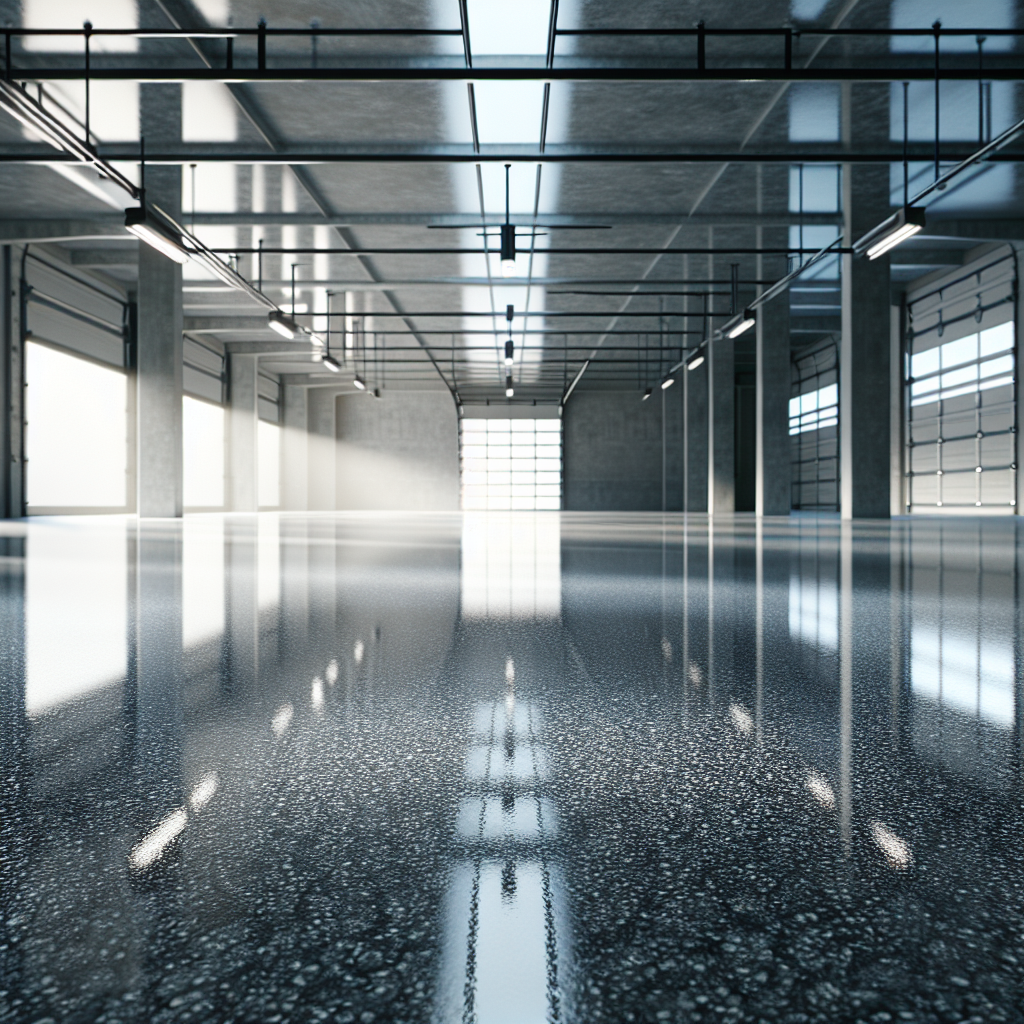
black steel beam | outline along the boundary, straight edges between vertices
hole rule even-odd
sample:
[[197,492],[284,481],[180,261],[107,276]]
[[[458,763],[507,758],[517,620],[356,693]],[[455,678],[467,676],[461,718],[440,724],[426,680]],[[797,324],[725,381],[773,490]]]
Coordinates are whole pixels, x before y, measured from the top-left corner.
[[[786,255],[815,254],[820,250],[811,248],[729,247],[676,247],[662,248],[640,247],[622,247],[543,248],[536,251],[548,255],[667,255],[676,254],[699,255]],[[486,255],[484,248],[467,248],[461,247],[445,248],[373,247],[347,248],[325,247],[265,247],[261,249],[249,247],[222,247],[210,249],[217,254],[251,255],[261,253],[267,255],[325,254],[334,255]],[[853,253],[852,247],[837,247],[832,251],[838,254]],[[525,283],[525,279],[510,278],[501,280],[508,284]]]
[[[622,148],[591,148],[580,146],[546,146],[544,150],[527,145],[511,147],[482,146],[479,152],[471,145],[448,144],[383,148],[351,145],[312,145],[291,149],[284,147],[271,150],[211,143],[194,143],[145,154],[149,165],[180,165],[211,162],[262,165],[321,165],[355,163],[480,163],[485,162],[675,164],[739,163],[746,164],[889,164],[903,161],[903,149],[852,151],[813,145],[771,150],[743,151],[700,150],[692,147]],[[0,147],[0,163],[77,163],[75,158],[44,145],[22,144]],[[102,159],[138,161],[139,153],[137,144],[100,144],[96,151]],[[931,143],[911,145],[908,152],[911,162],[933,161],[935,149]],[[974,152],[963,145],[944,147],[942,164],[956,164]],[[1003,150],[986,158],[993,162],[1024,162],[1024,151]]]
[[802,68],[759,66],[720,67],[642,66],[495,67],[405,66],[359,67],[276,67],[226,68],[183,66],[90,67],[88,74],[82,66],[57,65],[8,68],[7,79],[18,82],[72,80],[156,82],[215,81],[230,84],[261,82],[379,82],[480,81],[695,82],[783,83],[852,81],[857,82],[945,81],[1020,81],[1024,73],[1019,65],[998,66],[953,66],[936,68],[923,65],[839,67],[825,65]]

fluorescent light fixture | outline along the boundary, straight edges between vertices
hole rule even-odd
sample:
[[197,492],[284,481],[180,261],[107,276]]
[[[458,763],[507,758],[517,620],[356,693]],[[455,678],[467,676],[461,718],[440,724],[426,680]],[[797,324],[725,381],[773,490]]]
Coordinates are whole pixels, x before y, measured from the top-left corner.
[[312,344],[318,347],[324,347],[324,340],[316,333],[307,329],[303,328],[309,339]]
[[753,310],[749,309],[745,309],[740,319],[732,326],[727,328],[725,333],[728,338],[733,339],[742,335],[756,324],[756,316]]
[[366,391],[366,385],[362,378],[358,374],[354,378],[353,383],[356,388],[361,391]]
[[322,355],[322,362],[325,367],[335,373],[341,372],[341,364],[332,356],[328,354]]
[[504,362],[506,367],[510,367],[513,365],[514,357],[514,342],[508,339],[505,344]]
[[924,207],[903,207],[877,227],[855,242],[853,247],[856,255],[865,255],[872,261],[921,231],[926,223]]
[[516,264],[516,253],[515,226],[507,223],[500,226],[500,232],[501,244],[500,251],[501,269],[503,277],[510,277],[515,274]]
[[660,386],[662,390],[665,390],[674,384],[675,380],[675,377],[669,377],[662,381]]
[[653,395],[653,390],[651,387],[647,387],[643,393],[641,401],[646,401]]
[[285,314],[280,310],[274,309],[268,315],[267,321],[269,327],[281,336],[289,340],[293,340],[299,332],[300,328],[296,322]]
[[514,388],[511,375],[507,375],[505,382],[505,395],[509,398],[513,397],[514,393]]
[[702,354],[698,354],[692,358],[685,364],[688,371],[692,371],[703,365],[705,358]]
[[144,242],[170,259],[182,265],[188,262],[190,258],[189,253],[182,247],[180,235],[161,223],[149,214],[144,206],[125,209],[125,228]]

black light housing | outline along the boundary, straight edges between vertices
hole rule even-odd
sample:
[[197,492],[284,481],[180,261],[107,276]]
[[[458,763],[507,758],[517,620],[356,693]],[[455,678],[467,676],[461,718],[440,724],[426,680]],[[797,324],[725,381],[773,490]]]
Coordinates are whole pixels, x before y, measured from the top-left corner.
[[125,209],[125,228],[144,242],[174,261],[183,265],[189,261],[190,256],[183,246],[181,236],[147,211],[146,206]]
[[509,398],[513,397],[514,393],[514,387],[511,375],[507,375],[505,381],[505,395]]
[[514,342],[511,340],[507,340],[505,344],[504,362],[506,367],[512,367],[514,360]]
[[904,206],[880,225],[857,240],[853,246],[856,255],[865,255],[872,261],[921,231],[926,223],[925,209],[921,207]]
[[295,320],[288,316],[282,310],[276,309],[269,312],[267,321],[270,328],[283,337],[289,340],[293,340],[300,333],[301,329]]
[[515,271],[516,251],[515,226],[510,224],[502,224],[500,228],[501,245],[500,252],[501,268],[503,276],[507,277],[513,275]]

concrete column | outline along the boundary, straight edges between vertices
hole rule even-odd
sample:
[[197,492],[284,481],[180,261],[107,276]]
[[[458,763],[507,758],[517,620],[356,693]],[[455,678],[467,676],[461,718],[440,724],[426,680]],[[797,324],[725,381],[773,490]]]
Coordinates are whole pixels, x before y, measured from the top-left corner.
[[[840,348],[840,509],[842,519],[888,517],[890,513],[890,362],[891,358],[889,260],[885,255],[873,261],[844,254],[842,258],[842,332]],[[844,201],[846,240],[850,244],[889,214],[888,173],[885,168],[844,165]]]
[[229,359],[229,389],[228,467],[229,509],[240,512],[254,512],[258,510],[257,405],[257,355],[230,354]]
[[[182,267],[145,244],[139,243],[139,257],[136,436],[137,468],[137,511],[140,517],[181,517],[183,501],[182,446]],[[181,90],[179,85],[145,84],[140,87],[140,116],[146,132],[146,142],[153,148],[181,143]],[[160,166],[146,169],[147,203],[158,206],[173,217],[180,216],[181,192],[181,168]]]
[[708,508],[708,459],[707,360],[704,364],[694,369],[681,371],[684,394],[684,512],[706,512]]
[[904,383],[903,379],[904,365],[904,341],[903,324],[905,317],[905,310],[902,303],[890,306],[890,359],[889,368],[890,390],[890,515],[897,516],[905,514],[904,459]]
[[328,388],[311,388],[308,397],[309,443],[309,509],[332,511],[337,508],[336,481],[337,471],[336,403],[338,395],[336,390]]
[[735,377],[734,344],[731,339],[720,338],[710,342],[706,349],[708,427],[708,459],[707,510],[709,514],[727,514],[735,511]]
[[284,385],[282,389],[283,419],[281,482],[282,509],[292,511],[304,511],[308,508],[309,490],[308,460],[309,456],[308,413],[308,388],[296,385]]
[[[840,479],[840,511],[842,519],[888,517],[890,513],[890,366],[891,356],[890,275],[888,255],[872,260],[842,256],[842,330],[839,357],[840,418],[839,429]],[[844,164],[842,173],[845,244],[849,245],[891,214],[888,168]],[[844,145],[871,146],[885,140],[889,94],[887,86],[843,84],[842,95]]]
[[788,297],[785,295],[757,309],[756,340],[756,428],[755,457],[755,515],[788,515],[791,507],[790,462],[790,442],[788,432],[788,405],[790,390],[790,321]]

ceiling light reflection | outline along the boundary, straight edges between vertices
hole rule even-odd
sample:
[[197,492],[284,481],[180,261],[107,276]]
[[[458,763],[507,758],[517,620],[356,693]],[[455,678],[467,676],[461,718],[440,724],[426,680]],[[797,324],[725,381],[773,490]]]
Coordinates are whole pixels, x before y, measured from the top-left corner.
[[870,828],[873,840],[885,857],[890,866],[898,870],[905,870],[912,861],[912,853],[909,844],[879,822],[872,822]]
[[271,723],[274,734],[278,737],[282,736],[289,726],[293,718],[294,710],[292,704],[287,704],[280,708],[275,714]]
[[212,772],[205,775],[193,789],[189,798],[189,806],[193,812],[197,812],[208,803],[218,790],[219,780],[217,772]]
[[737,704],[730,704],[730,716],[734,726],[744,735],[749,735],[753,730],[754,724],[751,715],[741,706]]
[[143,870],[159,859],[170,845],[184,829],[187,823],[187,811],[183,808],[178,808],[166,817],[133,848],[129,856],[130,866],[136,870]]
[[364,644],[362,640],[357,640],[354,646],[353,654],[354,660],[357,665],[361,664],[364,653]]
[[337,681],[339,673],[339,667],[336,659],[332,659],[328,665],[325,674],[328,684],[333,686]]
[[831,809],[835,807],[835,794],[830,784],[824,776],[816,772],[811,772],[806,783],[807,788],[816,801],[824,807]]
[[324,702],[323,681],[320,677],[315,677],[312,682],[311,695],[311,702],[314,708],[321,708]]

